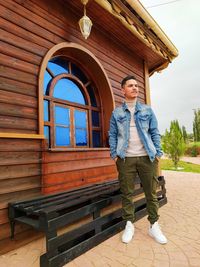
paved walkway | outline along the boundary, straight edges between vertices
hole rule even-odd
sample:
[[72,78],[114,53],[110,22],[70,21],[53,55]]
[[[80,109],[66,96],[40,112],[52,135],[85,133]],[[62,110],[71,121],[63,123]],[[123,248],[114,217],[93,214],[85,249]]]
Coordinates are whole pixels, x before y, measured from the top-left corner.
[[[181,157],[180,160],[183,161],[195,164],[199,164],[200,166],[200,156],[196,157],[189,157],[183,156],[185,157]],[[164,159],[165,159],[169,158],[166,156],[161,157]]]
[[196,164],[199,164],[200,166],[200,156],[196,157],[182,157],[181,160],[184,161]]
[[[65,267],[131,267],[135,266],[140,267],[200,267],[200,174],[189,173],[169,171],[163,171],[166,181],[168,204],[163,206],[160,210],[160,223],[164,232],[168,238],[169,242],[165,245],[157,244],[147,233],[148,224],[146,217],[135,223],[136,229],[134,240],[127,245],[120,242],[121,233],[118,234],[82,255],[71,262],[65,265]],[[17,250],[8,253],[0,257],[0,267],[39,267],[39,257],[45,250],[45,245],[44,238],[29,244]]]

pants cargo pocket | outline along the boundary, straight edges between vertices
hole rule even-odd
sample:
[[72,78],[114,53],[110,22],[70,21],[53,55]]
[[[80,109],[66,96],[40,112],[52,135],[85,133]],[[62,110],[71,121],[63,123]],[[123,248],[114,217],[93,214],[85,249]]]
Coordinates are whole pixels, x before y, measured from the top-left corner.
[[158,178],[156,175],[154,175],[152,181],[152,193],[155,194],[156,194],[156,191],[158,187],[159,183]]

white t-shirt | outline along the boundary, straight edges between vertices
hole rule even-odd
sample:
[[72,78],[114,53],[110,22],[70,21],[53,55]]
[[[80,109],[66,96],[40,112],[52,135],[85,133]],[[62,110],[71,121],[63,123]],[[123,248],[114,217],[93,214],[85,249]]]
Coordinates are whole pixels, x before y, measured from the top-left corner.
[[146,156],[147,154],[147,153],[142,142],[141,141],[136,127],[134,119],[135,105],[136,102],[130,101],[132,102],[126,101],[126,103],[131,114],[130,129],[130,134],[127,151],[126,152],[126,157],[133,157]]

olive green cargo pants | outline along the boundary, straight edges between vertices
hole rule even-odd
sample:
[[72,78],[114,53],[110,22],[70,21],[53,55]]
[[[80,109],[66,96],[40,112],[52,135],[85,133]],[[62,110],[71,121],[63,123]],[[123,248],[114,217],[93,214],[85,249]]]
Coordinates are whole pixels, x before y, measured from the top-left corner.
[[158,182],[157,177],[157,166],[158,162],[156,158],[152,163],[148,156],[142,156],[140,157],[127,157],[124,159],[118,158],[116,163],[119,175],[118,177],[120,186],[122,202],[122,217],[124,220],[134,222],[135,220],[135,209],[133,201],[134,183],[134,178],[136,178],[137,174],[139,175],[143,188],[145,194],[147,206],[148,218],[151,224],[157,221],[159,217],[158,212],[159,205],[156,194],[156,190]]

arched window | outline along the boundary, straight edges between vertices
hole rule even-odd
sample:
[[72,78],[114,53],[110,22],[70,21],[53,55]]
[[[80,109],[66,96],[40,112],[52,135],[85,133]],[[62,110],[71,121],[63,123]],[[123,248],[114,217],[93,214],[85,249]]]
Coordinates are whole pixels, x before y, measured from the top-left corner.
[[101,110],[100,100],[95,85],[91,79],[83,70],[78,63],[71,60],[63,56],[58,56],[53,58],[48,62],[44,77],[44,133],[50,148],[58,148],[60,147],[67,148],[102,147],[102,133]]

